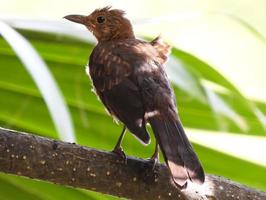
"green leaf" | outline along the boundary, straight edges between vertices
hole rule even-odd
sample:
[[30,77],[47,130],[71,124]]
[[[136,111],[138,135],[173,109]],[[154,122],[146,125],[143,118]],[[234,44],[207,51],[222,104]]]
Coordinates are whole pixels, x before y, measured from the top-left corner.
[[6,24],[0,21],[0,32],[3,37],[14,51],[19,58],[23,65],[34,81],[43,97],[55,126],[61,139],[65,141],[71,142],[75,142],[75,135],[73,130],[72,121],[70,115],[60,91],[53,77],[45,63],[27,39],[26,39],[20,34],[15,30]]
[[[103,200],[106,197],[102,195],[94,192],[85,192],[82,190],[62,186],[49,183],[42,181],[38,181],[22,177],[12,175],[2,174],[1,172],[0,177],[0,185],[6,184],[7,185],[6,189],[9,190],[13,187],[14,190],[6,195],[6,199],[16,199],[14,198],[9,198],[11,197],[10,193],[15,193],[14,197],[17,197],[17,199],[21,199],[20,194],[24,192],[25,194],[25,198],[31,199],[56,200],[60,199],[71,200],[75,199],[84,200],[94,200],[99,198],[100,196]],[[3,191],[0,195],[5,194]],[[34,198],[29,198],[32,196]]]

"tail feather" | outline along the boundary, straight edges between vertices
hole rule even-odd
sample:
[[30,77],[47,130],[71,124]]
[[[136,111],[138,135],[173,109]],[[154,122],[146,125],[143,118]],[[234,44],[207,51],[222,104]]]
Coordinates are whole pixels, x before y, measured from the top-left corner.
[[150,121],[153,130],[162,152],[165,160],[170,170],[174,180],[178,185],[183,186],[186,184],[187,178],[194,182],[201,184],[204,182],[205,177],[203,169],[185,133],[180,121],[177,119],[173,121],[167,121],[155,118],[151,118]]

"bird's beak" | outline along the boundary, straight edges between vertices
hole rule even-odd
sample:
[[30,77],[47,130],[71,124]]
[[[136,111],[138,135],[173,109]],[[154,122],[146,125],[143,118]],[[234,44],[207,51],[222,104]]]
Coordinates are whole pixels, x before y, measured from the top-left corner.
[[86,16],[80,15],[68,15],[64,17],[66,19],[76,23],[84,24],[85,22]]

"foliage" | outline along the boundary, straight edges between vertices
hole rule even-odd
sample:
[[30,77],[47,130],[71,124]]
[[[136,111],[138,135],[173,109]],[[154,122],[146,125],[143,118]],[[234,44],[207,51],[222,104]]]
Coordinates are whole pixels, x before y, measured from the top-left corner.
[[[229,132],[241,132],[248,134],[260,135],[265,134],[265,129],[255,112],[256,104],[261,111],[266,111],[266,104],[253,102],[244,98],[237,89],[211,66],[192,55],[175,48],[171,56],[175,61],[170,63],[167,69],[171,73],[170,77],[173,81],[181,118],[185,126],[196,129],[219,130],[223,129]],[[24,30],[17,30],[25,36],[37,50],[48,65],[58,84],[65,98],[71,113],[75,129],[77,141],[79,144],[102,149],[111,150],[117,139],[122,127],[114,122],[106,113],[103,107],[91,90],[92,89],[89,78],[85,74],[85,66],[89,55],[93,47],[93,44],[60,35]],[[0,118],[0,126],[8,128],[22,130],[53,138],[59,138],[43,99],[33,81],[10,47],[4,40],[0,39]],[[39,199],[108,199],[113,198],[78,189],[73,189],[38,181],[34,181],[9,175],[0,174],[1,199]],[[266,191],[266,177],[265,168],[218,152],[199,145],[193,144],[207,172],[221,175],[237,181]],[[127,134],[123,143],[124,148],[127,154],[142,157],[148,157],[152,154],[154,143],[146,147],[142,146],[131,134]],[[212,90],[206,82],[219,87],[223,90]],[[177,79],[183,79],[188,86],[183,86]],[[242,121],[248,126],[247,130],[243,125]],[[221,108],[219,102],[223,102]]]

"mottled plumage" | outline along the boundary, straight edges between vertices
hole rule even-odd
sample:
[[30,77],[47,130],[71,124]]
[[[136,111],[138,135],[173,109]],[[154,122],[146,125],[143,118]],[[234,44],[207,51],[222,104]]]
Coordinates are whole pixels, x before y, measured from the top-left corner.
[[[159,36],[150,42],[139,40],[135,38],[132,27],[128,19],[124,18],[124,11],[113,9],[107,7],[105,8],[96,10],[88,16],[70,15],[65,17],[72,21],[83,24],[94,34],[98,41],[97,45],[94,49],[90,57],[89,66],[89,72],[97,94],[111,115],[115,117],[128,127],[128,130],[132,133],[145,144],[149,144],[150,138],[145,126],[150,123],[165,160],[173,176],[175,182],[180,186],[184,186],[189,178],[193,182],[204,183],[204,173],[200,163],[187,138],[177,114],[174,94],[172,90],[166,74],[164,70],[164,65],[170,52],[170,46],[163,43]],[[116,147],[120,148],[121,137]]]

